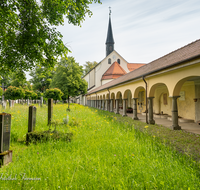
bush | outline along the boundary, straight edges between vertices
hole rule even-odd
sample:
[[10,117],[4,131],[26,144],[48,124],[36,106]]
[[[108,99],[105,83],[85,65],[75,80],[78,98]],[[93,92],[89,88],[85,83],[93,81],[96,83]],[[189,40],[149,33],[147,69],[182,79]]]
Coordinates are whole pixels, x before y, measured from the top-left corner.
[[20,87],[20,88],[13,86],[9,86],[4,93],[5,99],[9,99],[13,100],[20,99],[25,97],[25,93],[23,89]]
[[63,95],[63,93],[60,89],[56,88],[50,88],[52,89],[47,89],[45,93],[45,98],[50,99],[48,98],[52,98],[54,100],[62,100],[62,98],[61,98]]

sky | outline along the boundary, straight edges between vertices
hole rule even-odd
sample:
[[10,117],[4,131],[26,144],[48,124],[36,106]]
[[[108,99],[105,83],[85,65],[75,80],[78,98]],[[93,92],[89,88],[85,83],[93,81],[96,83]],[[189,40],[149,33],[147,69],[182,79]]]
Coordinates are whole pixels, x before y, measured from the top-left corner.
[[128,63],[148,63],[161,57],[194,41],[200,39],[200,0],[101,0],[103,4],[91,4],[90,9],[93,13],[92,18],[86,17],[86,18],[81,27],[68,24],[67,18],[65,21],[64,26],[58,26],[57,29],[63,36],[64,44],[73,52],[68,54],[68,56],[73,56],[80,65],[84,65],[86,61],[95,61],[99,62],[106,57],[106,48],[105,44],[107,35],[109,16],[109,6],[112,12],[111,17],[113,35],[115,43],[115,49]]

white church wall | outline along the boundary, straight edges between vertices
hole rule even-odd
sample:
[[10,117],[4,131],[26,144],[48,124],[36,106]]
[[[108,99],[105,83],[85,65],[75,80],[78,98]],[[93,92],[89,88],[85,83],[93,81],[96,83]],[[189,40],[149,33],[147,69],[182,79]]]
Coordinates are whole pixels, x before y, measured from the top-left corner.
[[115,79],[109,79],[107,80],[102,80],[101,83],[102,81],[102,85],[103,85]]

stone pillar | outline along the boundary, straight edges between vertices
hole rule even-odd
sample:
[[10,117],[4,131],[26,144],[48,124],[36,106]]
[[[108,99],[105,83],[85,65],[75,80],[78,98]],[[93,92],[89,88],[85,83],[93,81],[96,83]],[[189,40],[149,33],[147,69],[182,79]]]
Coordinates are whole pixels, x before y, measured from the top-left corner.
[[173,130],[180,130],[181,128],[178,124],[178,112],[177,99],[181,96],[175,96],[171,97],[172,99],[172,126],[170,128]]
[[36,117],[36,107],[34,106],[29,106],[29,110],[28,125],[28,132],[32,132],[35,131]]
[[99,105],[99,109],[103,109],[101,108],[102,106],[102,100],[100,100]]
[[119,99],[116,99],[116,110],[115,114],[119,114]]
[[53,99],[48,99],[48,125],[52,125],[51,124],[53,117]]
[[108,100],[106,100],[106,111],[110,110],[108,108]]
[[155,97],[148,97],[148,106],[149,104],[148,113],[148,120],[149,118],[148,123],[151,124],[155,124],[155,120],[153,118],[153,98]]
[[126,99],[123,99],[123,116],[122,114],[123,117],[127,116],[126,111]]
[[103,110],[105,110],[105,100],[103,100]]
[[29,99],[27,99],[27,104],[29,107]]
[[200,122],[200,79],[199,81],[195,81],[195,122]]
[[133,98],[133,120],[138,120],[137,113],[137,99],[139,98]]
[[111,99],[110,102],[110,112],[113,112],[113,99]]

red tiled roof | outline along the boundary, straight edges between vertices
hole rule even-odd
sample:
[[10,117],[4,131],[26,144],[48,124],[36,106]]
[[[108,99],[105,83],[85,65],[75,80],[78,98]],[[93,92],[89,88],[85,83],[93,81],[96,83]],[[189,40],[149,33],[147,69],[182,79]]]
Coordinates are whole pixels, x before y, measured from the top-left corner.
[[142,66],[146,64],[138,63],[128,63],[127,66],[129,70],[129,71],[133,71],[133,70],[137,69]]
[[103,75],[101,80],[111,79],[115,79],[126,74],[126,71],[117,63],[119,62],[114,62]]
[[196,57],[200,57],[200,39],[187,45],[164,56],[153,61],[137,69],[122,76],[97,88],[88,93],[89,94],[108,88],[112,87],[125,82],[136,79],[148,74],[149,73],[158,72],[156,71],[162,70],[168,67],[173,66],[180,64],[184,63],[183,62]]

